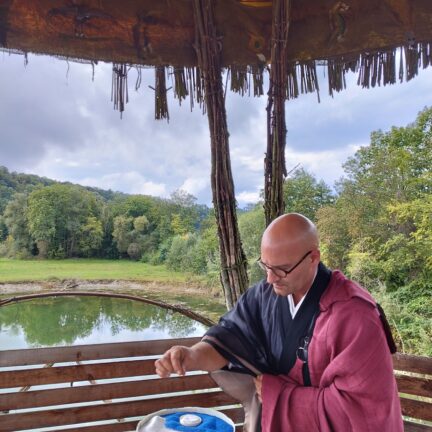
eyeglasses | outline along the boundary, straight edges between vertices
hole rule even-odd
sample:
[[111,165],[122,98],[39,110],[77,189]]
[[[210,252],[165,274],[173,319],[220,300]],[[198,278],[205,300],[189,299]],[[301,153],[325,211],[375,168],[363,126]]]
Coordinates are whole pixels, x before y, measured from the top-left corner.
[[270,271],[276,276],[280,278],[284,278],[285,277],[297,268],[312,251],[313,250],[310,250],[292,267],[288,271],[281,267],[287,267],[285,266],[270,266],[264,263],[260,257],[257,261],[257,265],[258,264],[260,268],[266,272]]

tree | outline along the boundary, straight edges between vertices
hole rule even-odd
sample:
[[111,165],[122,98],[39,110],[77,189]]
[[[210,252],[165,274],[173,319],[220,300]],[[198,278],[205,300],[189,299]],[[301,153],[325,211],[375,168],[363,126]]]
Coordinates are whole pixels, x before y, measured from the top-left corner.
[[29,231],[34,241],[46,251],[48,257],[67,257],[78,256],[82,253],[79,248],[83,235],[87,234],[83,228],[88,222],[90,217],[100,218],[101,204],[94,195],[81,187],[62,184],[56,184],[33,192],[29,195],[28,208],[26,213]]
[[316,214],[319,208],[323,206],[328,205],[334,202],[334,197],[331,189],[327,186],[323,180],[317,181],[313,175],[302,168],[296,170],[291,176],[286,179],[283,186],[285,207],[285,212],[296,212],[304,215],[313,221],[316,221]]
[[33,247],[33,243],[27,224],[26,214],[28,202],[28,198],[26,194],[18,193],[14,195],[13,200],[9,201],[5,209],[3,217],[3,222],[9,236],[9,242],[10,250],[6,252],[11,256],[25,257],[31,254]]
[[88,216],[86,223],[81,226],[81,231],[79,243],[79,249],[84,256],[89,257],[96,255],[100,249],[103,239],[103,231],[102,222],[94,216]]
[[249,277],[251,284],[263,278],[263,274],[261,270],[256,264],[257,259],[260,258],[261,238],[265,228],[265,217],[263,208],[261,204],[257,204],[256,206],[245,212],[239,213],[238,223],[242,241],[242,245],[248,260],[249,268]]
[[129,246],[132,241],[133,218],[125,216],[118,216],[114,218],[113,232],[112,235],[117,248],[120,253],[126,253]]

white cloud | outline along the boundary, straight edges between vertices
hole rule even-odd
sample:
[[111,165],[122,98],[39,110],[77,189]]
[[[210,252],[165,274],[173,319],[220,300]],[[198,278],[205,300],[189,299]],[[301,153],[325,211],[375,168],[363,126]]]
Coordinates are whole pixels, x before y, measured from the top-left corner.
[[137,172],[132,171],[130,172],[114,173],[95,178],[89,177],[81,179],[79,183],[83,185],[96,187],[104,189],[110,189],[116,191],[122,191],[126,190],[130,191],[129,193],[135,194],[154,195],[152,196],[166,197],[168,196],[165,184],[157,183],[150,181]]
[[207,177],[190,177],[186,179],[180,187],[180,189],[182,189],[195,196],[204,190],[209,188],[210,180],[210,175],[205,176]]
[[247,192],[242,192],[235,196],[240,206],[250,203],[254,203],[258,202],[259,198],[259,191],[254,192],[251,191]]
[[298,164],[312,174],[318,179],[323,179],[328,186],[333,186],[334,182],[340,178],[344,173],[342,166],[343,163],[359,149],[362,146],[358,144],[350,144],[343,148],[331,150],[300,152],[294,150],[290,148],[286,148],[286,163],[288,171],[293,168]]

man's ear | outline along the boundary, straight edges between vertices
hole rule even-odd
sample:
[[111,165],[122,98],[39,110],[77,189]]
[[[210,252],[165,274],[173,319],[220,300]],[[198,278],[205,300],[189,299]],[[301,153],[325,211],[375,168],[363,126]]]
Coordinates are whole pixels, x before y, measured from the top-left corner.
[[320,262],[320,250],[318,249],[316,249],[312,251],[310,255],[312,259],[312,262]]

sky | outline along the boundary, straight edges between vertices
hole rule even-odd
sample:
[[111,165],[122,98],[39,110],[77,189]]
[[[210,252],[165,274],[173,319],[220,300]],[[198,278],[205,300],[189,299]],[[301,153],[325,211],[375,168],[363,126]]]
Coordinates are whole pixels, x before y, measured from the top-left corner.
[[[154,120],[154,91],[148,86],[155,86],[153,69],[144,70],[140,90],[135,90],[136,70],[131,70],[129,76],[129,102],[122,117],[113,108],[111,97],[112,66],[103,62],[96,65],[93,81],[91,65],[71,62],[45,56],[29,55],[27,66],[22,55],[0,53],[0,164],[12,171],[34,174],[48,178],[134,194],[144,194],[168,198],[174,190],[183,189],[196,197],[198,203],[211,205],[210,168],[210,142],[207,119],[196,105],[192,113],[187,99],[181,106],[169,91],[170,122]],[[372,89],[363,89],[356,85],[356,75],[348,76],[348,89],[330,97],[325,86],[326,79],[324,70],[319,70],[321,90],[319,104],[315,94],[303,95],[286,103],[287,142],[286,163],[288,171],[298,165],[331,186],[344,174],[342,164],[362,146],[368,145],[371,132],[380,129],[386,131],[393,126],[405,126],[415,120],[417,113],[430,103],[432,92],[432,68],[420,71],[418,77],[406,83]],[[241,97],[228,91],[226,103],[230,136],[231,160],[237,201],[241,207],[257,201],[263,185],[263,161],[266,145],[266,98]]]

